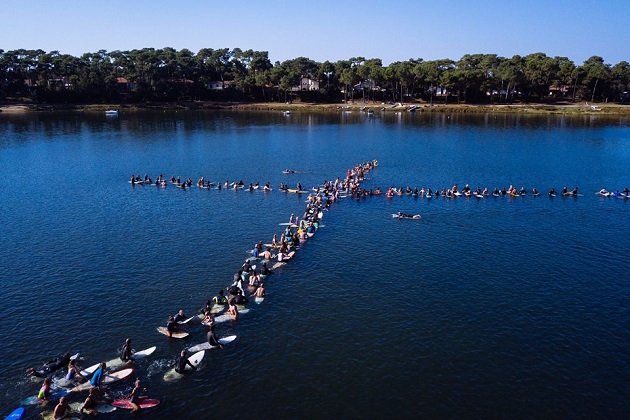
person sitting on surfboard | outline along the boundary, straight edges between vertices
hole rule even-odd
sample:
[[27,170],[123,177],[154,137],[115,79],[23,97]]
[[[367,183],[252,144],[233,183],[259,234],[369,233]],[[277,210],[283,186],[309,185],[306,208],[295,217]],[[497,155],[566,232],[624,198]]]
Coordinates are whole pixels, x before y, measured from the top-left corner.
[[263,275],[267,275],[271,274],[271,272],[267,266],[267,263],[263,263],[263,265],[260,272],[261,276]]
[[219,343],[218,339],[215,334],[214,329],[214,325],[210,326],[210,330],[207,334],[207,340],[210,345],[214,347],[216,347],[223,348],[223,344]]
[[86,413],[90,415],[97,415],[96,407],[97,405],[97,388],[91,388],[88,395],[85,400],[80,410],[81,413]]
[[235,304],[245,305],[248,301],[248,300],[243,294],[242,290],[240,288],[237,292],[237,295],[233,298]]
[[188,359],[186,355],[186,350],[182,350],[175,369],[176,372],[181,374],[185,373],[185,369],[186,365],[189,365],[193,370],[197,370],[197,369]]
[[102,362],[93,374],[93,375],[90,380],[91,385],[94,387],[100,387],[105,368],[106,368],[106,363]]
[[70,407],[65,397],[61,397],[58,403],[53,412],[53,419],[57,420],[58,419],[62,419],[68,417],[70,413]]
[[37,396],[38,400],[48,401],[52,393],[51,384],[51,378],[47,376],[44,380],[43,384]]
[[226,297],[224,295],[222,290],[219,290],[218,295],[212,298],[213,302],[213,303],[219,305],[223,305],[227,303],[228,302]]
[[130,403],[132,407],[132,412],[137,412],[140,408],[139,403],[140,399],[140,395],[139,394],[141,390],[140,385],[140,379],[136,379],[134,387],[129,397]]
[[184,314],[183,310],[180,309],[176,315],[174,316],[174,320],[176,323],[186,320],[187,318]]
[[547,195],[554,196],[556,195],[555,188],[552,187],[548,193],[549,194]]
[[133,351],[131,345],[131,339],[127,338],[120,351],[120,357],[121,361],[126,362],[131,360],[131,355],[132,357]]
[[264,297],[266,291],[264,287],[264,283],[261,283],[253,295],[253,296],[258,297]]
[[169,337],[171,337],[173,332],[177,329],[177,324],[176,324],[173,316],[169,316],[169,319],[166,326],[167,332]]
[[232,316],[233,316],[235,320],[238,318],[238,308],[236,307],[235,300],[234,298],[231,298],[228,302],[229,307],[228,308],[227,313]]
[[81,374],[81,370],[76,363],[76,359],[73,359],[69,361],[67,373],[64,379],[68,381],[72,381],[76,378],[77,374],[80,378],[87,379]]
[[208,311],[203,315],[205,315],[203,320],[201,323],[202,325],[211,327],[214,326],[214,315],[209,311]]

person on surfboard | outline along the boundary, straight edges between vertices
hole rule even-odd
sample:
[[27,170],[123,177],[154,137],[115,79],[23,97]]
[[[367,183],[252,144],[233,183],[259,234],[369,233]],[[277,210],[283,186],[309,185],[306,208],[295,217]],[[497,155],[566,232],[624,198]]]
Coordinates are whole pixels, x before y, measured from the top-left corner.
[[139,394],[141,390],[140,385],[140,379],[136,379],[134,387],[129,397],[130,403],[132,407],[132,412],[136,412],[141,409],[140,408],[139,404],[140,400],[140,396]]
[[34,368],[28,368],[25,373],[30,376],[40,377],[44,377],[48,376],[63,366],[67,366],[71,358],[70,352],[49,361],[44,364],[41,370],[37,370]]
[[215,334],[214,329],[214,325],[210,326],[210,330],[207,334],[207,338],[208,342],[211,346],[216,347],[223,348],[223,344],[219,343],[218,339]]
[[69,417],[70,413],[70,407],[65,397],[61,397],[58,403],[53,412],[53,419],[57,420],[58,419],[63,419]]
[[183,321],[187,319],[183,311],[183,310],[180,309],[177,314],[173,317],[175,322],[177,323],[181,321]]
[[93,374],[93,375],[90,380],[91,385],[94,387],[100,387],[101,383],[104,373],[104,371],[106,367],[106,363],[102,362]]
[[97,388],[91,388],[88,395],[85,400],[80,410],[81,413],[86,413],[90,415],[97,415],[96,407],[98,403],[97,400],[98,399],[97,394]]
[[224,296],[223,291],[224,290],[219,290],[218,295],[214,296],[213,299],[212,298],[214,304],[221,305],[228,303],[228,301],[226,297]]
[[263,297],[265,296],[265,292],[264,283],[261,283],[253,295],[253,296],[258,297]]
[[127,338],[120,351],[120,357],[121,361],[126,362],[130,361],[132,356],[133,352],[131,345],[131,339]]
[[185,373],[185,369],[186,365],[189,365],[193,370],[197,370],[197,368],[189,361],[187,356],[186,355],[186,350],[182,350],[175,369],[176,371],[177,372],[181,374]]
[[234,319],[235,321],[238,317],[238,309],[236,306],[235,299],[233,296],[228,302],[229,307],[228,308],[227,313],[232,316],[234,317]]
[[169,319],[167,323],[166,327],[168,334],[169,337],[172,337],[172,333],[176,331],[177,329],[177,325],[175,321],[173,316],[169,316]]

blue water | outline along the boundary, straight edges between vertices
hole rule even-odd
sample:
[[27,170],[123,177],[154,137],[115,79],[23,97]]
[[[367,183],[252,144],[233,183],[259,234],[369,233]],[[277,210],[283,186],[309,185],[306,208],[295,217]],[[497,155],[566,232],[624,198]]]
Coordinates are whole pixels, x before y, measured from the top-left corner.
[[[150,418],[202,418],[238,415],[245,418],[437,418],[625,418],[629,412],[630,332],[628,269],[630,200],[601,198],[593,193],[603,187],[613,190],[630,186],[630,123],[622,119],[553,116],[392,114],[368,118],[363,114],[306,114],[207,112],[157,112],[120,115],[117,119],[93,114],[0,115],[0,208],[3,219],[0,230],[1,334],[4,349],[0,364],[0,415],[7,415],[23,398],[37,393],[40,384],[23,377],[23,370],[66,351],[82,352],[85,366],[113,358],[127,336],[138,350],[158,345],[155,355],[136,366],[136,374],[161,405],[142,416]],[[344,175],[348,167],[376,158],[380,167],[369,173],[366,188],[400,186],[443,188],[458,186],[549,188],[579,187],[583,197],[417,199],[412,197],[343,199],[324,214],[323,228],[299,251],[295,259],[267,282],[268,298],[234,324],[217,325],[218,336],[237,334],[237,340],[225,349],[208,351],[200,371],[173,384],[161,379],[180,349],[205,341],[205,331],[199,325],[191,326],[189,340],[168,340],[154,330],[179,309],[192,314],[230,281],[256,241],[269,242],[292,213],[302,213],[305,197],[273,191],[268,193],[131,186],[127,181],[133,173],[237,181],[311,186]],[[111,395],[120,398],[131,391],[131,380],[112,387]],[[422,214],[422,220],[394,220],[390,214],[399,211]],[[27,418],[39,418],[40,408],[28,407]],[[106,418],[128,418],[128,413],[117,411]],[[298,174],[282,175],[284,168],[299,170]]]

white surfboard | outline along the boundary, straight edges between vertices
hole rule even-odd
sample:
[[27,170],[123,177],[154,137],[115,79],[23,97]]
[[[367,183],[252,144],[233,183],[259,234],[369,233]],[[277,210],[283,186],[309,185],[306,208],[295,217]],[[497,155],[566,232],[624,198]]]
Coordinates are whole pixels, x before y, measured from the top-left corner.
[[[118,371],[106,374],[103,377],[101,383],[103,385],[111,384],[126,378],[130,376],[133,372],[133,368],[127,368]],[[89,381],[70,389],[72,393],[88,390],[93,387]]]
[[178,324],[183,325],[181,324],[185,324],[191,321],[194,317],[195,316],[188,318],[182,321],[178,321]]
[[260,297],[257,296],[254,298],[254,302],[257,304],[261,304],[264,300],[265,298],[264,297]]
[[[232,315],[226,313],[219,316],[215,317],[215,324],[230,321],[235,319]],[[245,314],[249,312],[249,308],[243,308],[245,309],[240,309],[238,310],[239,316],[243,314]]]
[[[145,358],[149,356],[156,350],[156,346],[154,346],[138,352],[134,352],[131,357],[131,359],[136,361]],[[106,362],[107,368],[112,369],[126,364],[129,362],[122,361],[119,357]],[[91,375],[98,367],[100,363],[97,363],[87,368],[83,369],[80,373],[85,376]]]
[[[164,380],[168,382],[168,381],[172,381],[180,379],[184,375],[181,373],[179,373],[173,368],[167,372],[164,376]],[[205,351],[201,351],[197,352],[192,355],[188,359],[193,366],[197,367],[200,363],[204,357]],[[189,365],[185,365],[184,371],[189,371],[193,369]]]
[[[171,334],[171,338],[181,339],[189,336],[189,333],[180,331],[176,331]],[[163,326],[158,326],[160,327],[157,327],[158,332],[167,336],[169,335],[168,332],[167,328]]]
[[[188,349],[189,352],[197,352],[203,350],[207,350],[216,348],[219,346],[212,346],[207,342],[206,342],[194,346]],[[218,339],[218,342],[223,345],[226,345],[234,341],[237,337],[236,335],[232,335],[232,336],[223,337]]]

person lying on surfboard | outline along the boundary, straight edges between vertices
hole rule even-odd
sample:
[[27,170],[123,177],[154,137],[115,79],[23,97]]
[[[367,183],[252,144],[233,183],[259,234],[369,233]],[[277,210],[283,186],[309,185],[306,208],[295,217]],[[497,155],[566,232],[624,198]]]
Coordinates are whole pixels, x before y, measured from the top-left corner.
[[47,362],[43,365],[42,369],[38,370],[34,368],[28,368],[25,373],[30,376],[40,377],[44,377],[48,376],[65,365],[66,367],[71,359],[70,353],[66,353],[63,355],[58,357]]

